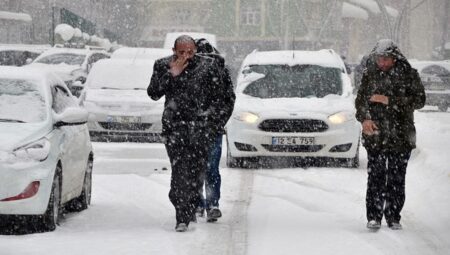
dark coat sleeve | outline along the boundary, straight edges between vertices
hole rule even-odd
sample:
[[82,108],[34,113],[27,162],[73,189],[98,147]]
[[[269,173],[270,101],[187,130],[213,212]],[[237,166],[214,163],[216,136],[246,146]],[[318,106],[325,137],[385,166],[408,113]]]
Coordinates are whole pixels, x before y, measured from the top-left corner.
[[163,62],[159,60],[157,61],[156,61],[153,68],[153,72],[150,83],[147,89],[147,92],[149,96],[152,100],[158,100],[166,94],[166,90],[168,86],[169,83],[173,81],[173,78],[171,74],[167,68],[163,63]]
[[411,82],[408,86],[407,92],[405,96],[397,97],[390,98],[390,105],[395,108],[407,110],[411,112],[417,109],[423,108],[425,104],[426,98],[424,87],[418,73],[415,69],[412,69],[410,76]]
[[369,110],[369,100],[368,102],[369,96],[368,97],[369,89],[369,85],[368,78],[369,80],[367,69],[365,69],[362,75],[361,82],[361,84],[358,90],[356,100],[355,98],[356,115],[356,119],[361,123],[365,120],[367,120],[371,119],[370,113]]
[[228,121],[233,111],[236,97],[233,88],[233,83],[228,68],[224,68],[223,76],[222,79],[223,83],[222,100],[222,105],[220,113],[220,120],[219,124],[223,129],[224,127]]

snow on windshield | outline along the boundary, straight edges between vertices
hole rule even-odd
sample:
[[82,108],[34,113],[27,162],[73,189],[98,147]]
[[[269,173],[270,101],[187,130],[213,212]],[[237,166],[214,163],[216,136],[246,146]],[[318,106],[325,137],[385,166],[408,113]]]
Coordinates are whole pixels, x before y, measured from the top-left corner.
[[135,61],[133,62],[125,60],[123,61],[110,59],[112,60],[102,60],[95,64],[88,77],[88,87],[95,89],[127,89],[146,90],[150,82],[153,68],[153,61]]
[[46,103],[44,97],[36,86],[36,82],[27,80],[9,79],[0,79],[0,122],[39,122],[45,120],[47,116],[46,112]]
[[263,74],[263,77],[252,82],[244,89],[243,93],[254,97],[267,98],[272,98],[315,97],[321,98],[331,94],[342,95],[342,89],[341,70],[337,68],[324,67],[315,65],[298,65],[294,66],[282,65],[252,65],[247,72]]
[[86,56],[84,55],[69,53],[62,53],[60,54],[55,54],[46,56],[38,60],[37,63],[50,64],[55,65],[64,63],[68,65],[82,65]]

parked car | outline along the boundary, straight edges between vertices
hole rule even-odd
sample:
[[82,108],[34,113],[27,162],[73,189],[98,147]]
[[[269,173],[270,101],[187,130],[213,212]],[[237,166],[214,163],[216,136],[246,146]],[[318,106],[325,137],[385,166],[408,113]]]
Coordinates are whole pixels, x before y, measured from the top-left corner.
[[236,91],[236,105],[227,127],[227,166],[232,167],[244,167],[249,162],[257,162],[260,158],[281,157],[292,157],[330,159],[338,159],[346,166],[357,167],[359,163],[359,151],[360,125],[354,117],[354,108],[351,83],[344,64],[340,57],[333,50],[321,50],[319,51],[283,51],[253,52],[245,58],[238,75]]
[[82,89],[88,73],[94,63],[101,59],[109,58],[109,54],[105,51],[101,50],[93,50],[88,48],[84,49],[66,48],[53,48],[46,51],[37,58],[29,65],[44,70],[49,70],[55,73],[62,78],[73,94],[78,97]]
[[437,106],[439,110],[445,112],[448,108],[450,104],[450,61],[410,61],[411,65],[418,70],[420,76],[425,88],[426,96],[426,105]]
[[165,39],[163,48],[168,49],[172,49],[174,45],[175,40],[180,36],[182,35],[186,35],[191,36],[194,40],[203,38],[207,40],[210,44],[216,48],[218,48],[217,45],[216,35],[207,33],[191,32],[170,32],[172,33],[167,33]]
[[80,98],[82,105],[89,111],[89,120],[88,125],[92,139],[95,141],[118,141],[141,142],[155,142],[160,141],[160,135],[162,131],[161,119],[164,106],[164,99],[155,102],[149,99],[147,92],[147,88],[150,82],[154,61],[150,60],[116,59],[109,59],[97,62],[93,67],[86,81],[86,88],[84,89]]
[[155,60],[169,56],[173,54],[172,50],[170,49],[154,48],[139,48],[127,47],[123,47],[119,49],[118,49],[111,54],[111,58],[114,59],[144,59]]
[[63,207],[78,210],[86,209],[90,205],[91,193],[91,183],[93,160],[93,152],[86,123],[88,114],[86,110],[78,106],[78,101],[70,92],[64,82],[55,75],[36,69],[25,69],[17,67],[0,67],[0,141],[0,208],[0,228],[8,226],[8,222],[17,217],[28,219],[38,223],[38,228],[42,230],[54,230],[59,220]]
[[48,45],[37,45],[15,44],[0,44],[0,66],[22,66],[31,63],[35,59],[42,53],[51,47]]

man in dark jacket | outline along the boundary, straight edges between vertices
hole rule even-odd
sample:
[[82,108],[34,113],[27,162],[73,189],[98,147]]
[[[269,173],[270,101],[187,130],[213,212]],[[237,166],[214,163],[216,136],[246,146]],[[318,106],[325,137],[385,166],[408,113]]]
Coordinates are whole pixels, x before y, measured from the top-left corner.
[[415,148],[415,141],[414,110],[422,108],[425,103],[425,92],[417,71],[411,67],[409,63],[399,50],[395,43],[387,39],[378,42],[367,60],[355,103],[356,109],[356,117],[362,124],[363,129],[362,142],[368,153],[368,184],[366,198],[367,220],[367,227],[371,229],[380,229],[383,213],[388,226],[392,229],[401,229],[400,215],[405,199],[405,177],[407,164],[411,154],[411,150]]
[[207,166],[208,152],[222,125],[221,112],[224,107],[222,78],[220,70],[214,62],[209,59],[196,55],[195,41],[191,37],[183,35],[176,39],[173,50],[174,55],[155,61],[153,73],[147,94],[154,100],[158,100],[165,95],[165,106],[162,119],[163,130],[162,135],[171,164],[172,169],[171,186],[169,197],[176,210],[176,231],[183,232],[187,230],[189,223],[195,218],[195,211],[200,199],[198,189],[203,184],[202,177]]
[[222,98],[224,105],[220,114],[222,122],[221,122],[212,147],[209,153],[208,166],[205,175],[205,198],[203,195],[203,185],[199,191],[202,198],[202,200],[197,210],[198,216],[203,216],[206,209],[207,221],[214,222],[222,216],[219,205],[221,182],[221,178],[219,170],[219,166],[222,149],[222,137],[225,132],[224,127],[231,115],[234,107],[235,95],[233,91],[233,84],[227,67],[226,69],[224,58],[220,55],[219,51],[210,44],[207,40],[203,38],[196,40],[197,53],[202,56],[210,58],[217,63],[222,72],[222,85],[224,85]]

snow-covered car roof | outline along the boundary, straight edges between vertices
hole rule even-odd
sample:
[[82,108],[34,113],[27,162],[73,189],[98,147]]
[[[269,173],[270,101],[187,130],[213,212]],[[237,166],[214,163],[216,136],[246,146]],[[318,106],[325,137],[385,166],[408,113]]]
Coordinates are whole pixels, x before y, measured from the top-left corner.
[[417,69],[418,72],[421,73],[423,69],[429,66],[434,65],[440,66],[446,69],[450,72],[450,61],[426,61],[414,60],[409,61],[409,62],[413,68]]
[[92,68],[90,73],[87,78],[86,85],[89,88],[98,88],[105,87],[125,89],[147,89],[151,79],[154,62],[153,60],[145,59],[140,59],[136,60],[132,59],[103,59],[95,63]]
[[49,45],[42,45],[24,44],[0,44],[0,51],[9,51],[13,50],[14,51],[28,51],[37,53],[41,53],[51,48],[51,46]]
[[290,66],[306,64],[323,66],[326,67],[331,67],[340,68],[345,70],[345,65],[341,58],[332,50],[324,49],[325,50],[313,51],[263,51],[261,52],[255,51],[250,54],[245,58],[243,62],[242,67],[253,65],[290,65]]
[[173,54],[173,53],[171,49],[156,48],[139,48],[127,47],[123,47],[119,49],[118,49],[112,53],[111,58],[114,59],[147,59],[154,60],[169,56]]
[[172,49],[174,45],[175,39],[182,35],[187,35],[193,38],[194,39],[199,39],[203,38],[207,40],[210,44],[216,48],[217,48],[217,43],[216,36],[213,34],[206,33],[192,32],[174,32],[170,33],[167,33],[165,39],[163,48],[168,49]]
[[100,52],[101,53],[108,54],[106,51],[102,50],[83,49],[67,48],[51,48],[44,52],[37,58],[36,58],[34,62],[36,62],[40,59],[50,55],[65,53],[69,53],[83,55],[87,55]]

